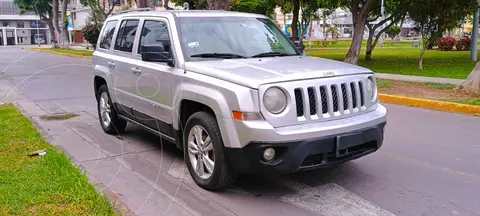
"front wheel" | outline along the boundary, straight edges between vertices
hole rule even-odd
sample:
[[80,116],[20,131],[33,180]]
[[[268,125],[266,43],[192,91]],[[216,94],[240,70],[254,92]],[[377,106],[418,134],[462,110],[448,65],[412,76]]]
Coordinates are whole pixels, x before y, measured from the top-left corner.
[[236,180],[237,174],[235,170],[231,166],[224,152],[224,145],[216,119],[211,114],[202,111],[192,114],[187,121],[184,133],[184,151],[185,159],[189,172],[196,183],[196,184],[205,189],[213,191],[223,189],[230,186]]

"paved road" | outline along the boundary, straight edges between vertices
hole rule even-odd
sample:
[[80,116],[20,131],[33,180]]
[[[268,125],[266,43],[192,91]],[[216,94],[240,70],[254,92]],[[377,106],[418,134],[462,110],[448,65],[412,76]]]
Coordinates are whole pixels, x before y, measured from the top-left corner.
[[[43,130],[51,143],[66,151],[86,171],[92,182],[107,193],[111,193],[121,201],[136,215],[322,215],[326,216],[343,215],[400,215],[405,216],[428,215],[438,216],[449,215],[480,215],[480,118],[448,113],[391,105],[387,105],[389,112],[385,145],[376,153],[333,169],[318,170],[274,179],[242,176],[232,189],[219,193],[207,192],[196,186],[186,172],[181,155],[172,145],[134,127],[130,127],[127,133],[119,138],[106,135],[102,132],[97,119],[92,89],[92,78],[90,61],[42,53],[30,53],[24,50],[4,47],[0,52],[0,71],[4,72],[0,77],[0,101],[15,101]],[[39,116],[54,113],[75,113],[80,115],[72,119],[60,121],[40,121]]]

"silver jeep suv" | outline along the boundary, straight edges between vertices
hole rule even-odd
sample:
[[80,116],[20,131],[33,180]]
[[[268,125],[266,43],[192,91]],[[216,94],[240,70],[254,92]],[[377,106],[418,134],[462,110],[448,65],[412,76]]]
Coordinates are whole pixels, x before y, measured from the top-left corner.
[[377,91],[374,73],[368,69],[332,60],[302,56],[301,52],[270,19],[262,15],[222,11],[143,11],[135,10],[113,15],[105,21],[93,56],[94,72],[94,89],[98,104],[98,112],[101,125],[107,134],[116,134],[124,132],[128,121],[175,143],[178,148],[183,149],[188,170],[196,183],[207,190],[217,190],[227,187],[235,181],[237,174],[260,174],[265,175],[284,174],[328,166],[356,159],[376,151],[381,147],[386,123],[386,109],[377,101]]

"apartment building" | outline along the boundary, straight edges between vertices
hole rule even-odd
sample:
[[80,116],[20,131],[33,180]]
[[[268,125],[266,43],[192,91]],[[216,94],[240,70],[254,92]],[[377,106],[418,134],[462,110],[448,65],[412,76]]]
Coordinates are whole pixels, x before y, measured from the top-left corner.
[[29,14],[21,15],[19,10],[14,4],[12,0],[0,0],[0,46],[15,45],[43,44],[50,43],[51,37],[49,34],[48,27],[45,23],[41,21],[38,15],[33,14]]

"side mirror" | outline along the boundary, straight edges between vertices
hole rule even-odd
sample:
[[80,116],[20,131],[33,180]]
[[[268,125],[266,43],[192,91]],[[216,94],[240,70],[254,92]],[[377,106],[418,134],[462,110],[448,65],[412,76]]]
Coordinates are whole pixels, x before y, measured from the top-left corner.
[[164,45],[160,44],[152,44],[150,45],[145,45],[141,46],[141,52],[142,60],[148,62],[163,62],[168,64],[168,65],[172,67],[174,66],[173,61],[170,56],[170,53],[165,51]]

